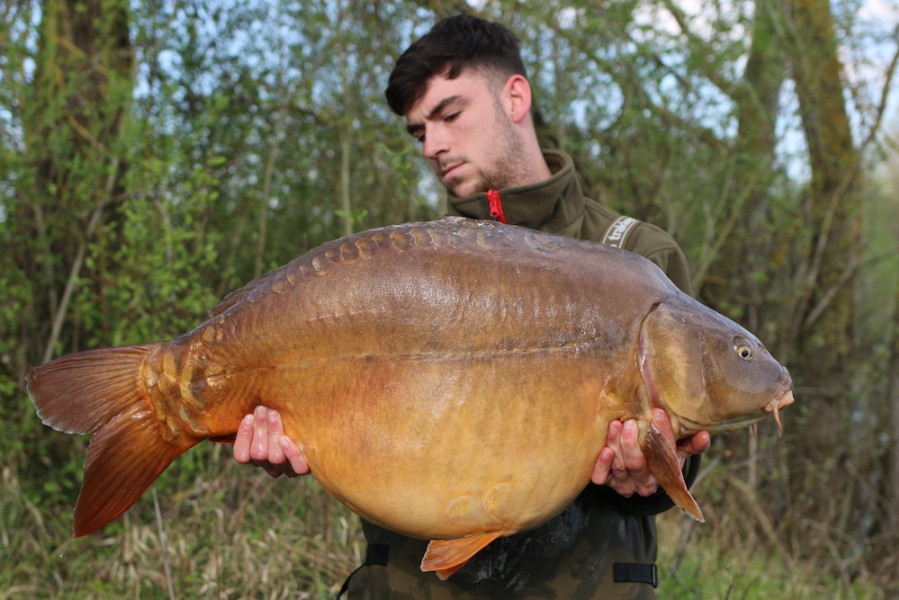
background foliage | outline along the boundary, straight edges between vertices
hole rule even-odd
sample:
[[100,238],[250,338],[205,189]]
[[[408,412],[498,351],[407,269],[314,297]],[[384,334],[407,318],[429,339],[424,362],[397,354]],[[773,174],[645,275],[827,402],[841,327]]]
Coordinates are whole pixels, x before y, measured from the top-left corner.
[[661,520],[665,597],[787,596],[890,597],[897,592],[899,514],[899,172],[895,94],[899,8],[885,1],[799,0],[540,2],[282,1],[160,2],[19,0],[0,4],[0,319],[0,465],[0,596],[104,597],[114,593],[158,597],[326,597],[359,560],[360,546],[357,522],[309,481],[277,481],[235,466],[222,448],[205,445],[181,458],[127,516],[94,537],[65,544],[86,441],[44,430],[21,383],[29,368],[62,354],[92,347],[166,339],[194,327],[225,293],[321,242],[360,229],[440,215],[442,194],[381,94],[396,55],[438,18],[464,9],[502,20],[519,33],[536,93],[536,115],[543,144],[573,154],[588,193],[613,207],[668,229],[686,249],[701,299],[753,329],[794,372],[798,402],[786,414],[787,436],[776,442],[765,424],[759,436],[717,435],[696,492],[710,523],[696,527],[671,512]]

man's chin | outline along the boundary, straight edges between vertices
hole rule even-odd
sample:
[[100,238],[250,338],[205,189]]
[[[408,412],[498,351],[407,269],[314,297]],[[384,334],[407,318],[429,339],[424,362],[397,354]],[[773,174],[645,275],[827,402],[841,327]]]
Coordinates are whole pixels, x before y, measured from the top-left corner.
[[486,188],[476,183],[461,181],[448,181],[443,184],[451,195],[462,198],[480,193],[486,192]]

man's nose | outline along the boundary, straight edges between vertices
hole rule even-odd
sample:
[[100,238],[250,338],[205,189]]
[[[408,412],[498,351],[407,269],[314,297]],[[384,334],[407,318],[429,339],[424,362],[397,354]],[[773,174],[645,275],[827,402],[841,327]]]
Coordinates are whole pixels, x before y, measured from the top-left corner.
[[441,154],[448,150],[448,143],[445,135],[442,134],[437,127],[427,129],[423,145],[423,153],[426,158],[431,159],[435,159]]

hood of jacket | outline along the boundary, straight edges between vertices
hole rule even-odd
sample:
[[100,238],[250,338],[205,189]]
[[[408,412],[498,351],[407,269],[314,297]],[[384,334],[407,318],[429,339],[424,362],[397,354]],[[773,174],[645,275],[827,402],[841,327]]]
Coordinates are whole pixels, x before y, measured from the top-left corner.
[[[567,154],[552,150],[544,150],[543,154],[552,174],[550,178],[535,184],[498,190],[503,212],[508,223],[557,234],[579,238],[584,221],[586,199],[583,195],[575,173],[573,160]],[[448,196],[448,215],[480,219],[492,219],[488,191],[464,197]]]

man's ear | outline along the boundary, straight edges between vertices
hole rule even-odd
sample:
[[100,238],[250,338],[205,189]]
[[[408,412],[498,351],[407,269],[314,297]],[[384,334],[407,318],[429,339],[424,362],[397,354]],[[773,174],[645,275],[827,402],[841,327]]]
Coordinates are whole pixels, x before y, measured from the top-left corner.
[[531,89],[528,81],[523,75],[517,74],[511,76],[507,81],[505,87],[505,94],[510,119],[516,123],[520,123],[523,119],[529,115],[532,101]]

